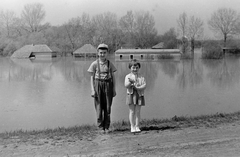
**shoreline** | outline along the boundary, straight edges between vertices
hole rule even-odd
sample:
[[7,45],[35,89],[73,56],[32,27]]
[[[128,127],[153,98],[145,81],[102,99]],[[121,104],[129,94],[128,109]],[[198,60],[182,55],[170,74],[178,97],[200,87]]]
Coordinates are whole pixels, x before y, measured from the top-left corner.
[[[171,118],[165,119],[152,119],[148,120],[143,118],[140,123],[140,127],[142,131],[158,130],[177,129],[193,127],[197,128],[202,127],[207,127],[212,128],[216,127],[221,124],[234,122],[240,120],[240,111],[229,113],[218,113],[209,115],[191,116],[187,117],[185,116],[175,116]],[[96,136],[98,133],[98,129],[96,125],[79,125],[81,126],[76,126],[65,128],[67,127],[60,127],[53,129],[31,130],[18,130],[0,133],[0,139],[2,139],[0,142],[5,139],[16,137],[21,141],[21,140],[25,141],[30,138],[34,138],[38,139],[45,138],[54,138],[64,136],[69,136],[76,137],[80,139],[85,136]],[[123,120],[123,121],[112,122],[110,129],[110,134],[112,133],[129,132],[130,125],[128,121]]]
[[129,122],[123,121],[113,122],[111,126],[111,132],[107,133],[100,133],[95,125],[85,125],[66,128],[63,127],[54,129],[50,129],[27,131],[21,131],[23,130],[3,133],[0,134],[0,156],[11,157],[53,156],[66,157],[95,156],[102,156],[106,157],[117,156],[167,156],[171,157],[180,156],[184,156],[188,157],[195,156],[222,156],[240,156],[239,147],[240,139],[239,135],[240,131],[240,111],[232,113],[218,113],[210,115],[206,115],[191,117],[177,116],[167,119],[161,119],[141,120],[141,132],[137,133],[131,133],[129,128]]

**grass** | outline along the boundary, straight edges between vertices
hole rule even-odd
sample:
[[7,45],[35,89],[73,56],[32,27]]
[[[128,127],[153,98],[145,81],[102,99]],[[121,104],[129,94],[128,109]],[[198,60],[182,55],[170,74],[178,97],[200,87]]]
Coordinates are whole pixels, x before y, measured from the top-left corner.
[[[146,120],[148,119],[143,119],[140,124],[142,130],[144,131],[157,130],[176,129],[192,127],[198,128],[201,127],[207,127],[211,128],[221,124],[230,123],[240,120],[240,111],[232,113],[218,113],[210,115],[190,116],[189,117],[185,116],[175,116],[171,118],[167,119],[154,119]],[[77,126],[65,128],[66,127],[60,127],[53,129],[34,130],[28,131],[20,130],[9,132],[0,133],[0,141],[6,139],[20,139],[22,142],[27,141],[30,139],[47,139],[60,140],[69,137],[77,139],[92,138],[97,135],[97,127],[94,125],[80,125],[82,126]],[[123,121],[112,122],[111,127],[112,133],[125,132],[125,131],[129,132],[130,125],[128,121],[121,120]]]

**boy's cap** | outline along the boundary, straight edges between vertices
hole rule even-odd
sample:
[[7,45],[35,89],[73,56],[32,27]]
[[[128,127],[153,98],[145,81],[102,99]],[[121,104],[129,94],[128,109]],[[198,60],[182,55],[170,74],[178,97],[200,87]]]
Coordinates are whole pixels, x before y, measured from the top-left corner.
[[98,44],[100,45],[96,48],[99,49],[108,49],[108,45],[107,45],[103,43],[104,44]]

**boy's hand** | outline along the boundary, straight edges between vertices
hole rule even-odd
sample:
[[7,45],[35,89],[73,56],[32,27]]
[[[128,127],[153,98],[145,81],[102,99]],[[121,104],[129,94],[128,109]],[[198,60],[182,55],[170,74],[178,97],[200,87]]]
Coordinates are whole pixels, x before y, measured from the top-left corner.
[[113,97],[117,96],[116,95],[116,90],[114,88],[113,93]]
[[96,92],[93,90],[91,93],[91,97],[96,97]]

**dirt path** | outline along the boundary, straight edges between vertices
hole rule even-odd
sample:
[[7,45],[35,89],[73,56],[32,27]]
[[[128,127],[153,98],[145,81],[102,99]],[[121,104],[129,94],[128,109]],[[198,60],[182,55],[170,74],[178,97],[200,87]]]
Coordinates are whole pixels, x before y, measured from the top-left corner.
[[120,132],[114,132],[107,134],[99,134],[94,137],[88,137],[81,139],[71,139],[70,137],[66,139],[54,139],[56,140],[43,139],[36,141],[20,142],[16,139],[1,141],[0,150],[0,156],[25,156],[23,157],[32,156],[63,156],[75,157],[86,156],[152,156],[177,157],[183,156],[184,157],[188,157],[224,156],[240,156],[240,122],[221,125],[214,128],[195,128],[171,129],[162,131],[158,130],[143,131],[137,134],[132,134],[128,131]]

